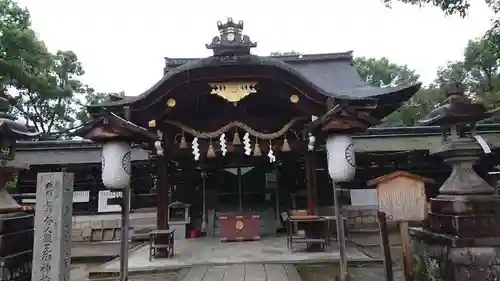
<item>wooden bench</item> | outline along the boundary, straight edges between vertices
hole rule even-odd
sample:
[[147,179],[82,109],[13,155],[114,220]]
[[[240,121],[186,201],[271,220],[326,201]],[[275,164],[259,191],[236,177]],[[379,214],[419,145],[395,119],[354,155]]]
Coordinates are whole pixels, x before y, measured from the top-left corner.
[[149,233],[149,243],[150,247],[149,252],[149,261],[151,261],[153,257],[156,257],[157,252],[163,252],[162,249],[164,250],[168,258],[172,258],[174,253],[174,235],[175,229],[170,229],[168,230],[154,230]]

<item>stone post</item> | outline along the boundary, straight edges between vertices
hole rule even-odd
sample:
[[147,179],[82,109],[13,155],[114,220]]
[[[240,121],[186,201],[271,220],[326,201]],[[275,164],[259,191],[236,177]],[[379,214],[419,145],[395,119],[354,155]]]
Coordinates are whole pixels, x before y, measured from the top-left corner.
[[55,173],[39,173],[37,177],[37,191],[36,196],[37,202],[35,212],[35,228],[34,247],[32,271],[32,280],[41,281],[70,281],[71,245],[72,209],[72,199],[74,175],[71,173],[57,172]]

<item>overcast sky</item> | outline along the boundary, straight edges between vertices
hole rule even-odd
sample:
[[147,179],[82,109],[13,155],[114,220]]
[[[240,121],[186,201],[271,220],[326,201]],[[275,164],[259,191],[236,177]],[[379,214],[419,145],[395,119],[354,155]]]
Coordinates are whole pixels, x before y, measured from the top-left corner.
[[419,73],[423,82],[428,83],[434,79],[437,67],[444,65],[447,61],[461,59],[463,50],[468,40],[483,35],[488,28],[492,14],[482,0],[472,1],[472,9],[468,18],[445,17],[442,11],[431,7],[421,8],[399,4],[388,10],[379,0],[324,0],[302,1],[264,0],[241,1],[227,0],[186,0],[182,1],[162,0],[19,0],[20,4],[27,7],[31,13],[34,28],[51,51],[62,50],[72,50],[77,54],[86,72],[82,80],[99,91],[108,92],[125,91],[127,95],[137,95],[153,85],[162,76],[164,57],[203,57],[211,55],[205,47],[218,32],[215,22],[231,17],[235,20],[243,20],[245,24],[244,33],[259,44],[253,53],[267,56],[270,52],[295,50],[305,54],[353,51],[355,56],[388,57],[394,62],[408,65]]

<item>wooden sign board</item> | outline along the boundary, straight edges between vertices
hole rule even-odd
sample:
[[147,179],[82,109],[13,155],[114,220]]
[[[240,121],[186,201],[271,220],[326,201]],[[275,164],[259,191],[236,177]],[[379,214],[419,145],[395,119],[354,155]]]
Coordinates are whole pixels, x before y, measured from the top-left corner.
[[387,221],[393,222],[410,221],[423,221],[427,216],[427,202],[425,190],[425,182],[432,182],[432,180],[424,178],[404,172],[396,172],[371,181],[371,183],[377,185],[378,210],[385,213],[387,217]]

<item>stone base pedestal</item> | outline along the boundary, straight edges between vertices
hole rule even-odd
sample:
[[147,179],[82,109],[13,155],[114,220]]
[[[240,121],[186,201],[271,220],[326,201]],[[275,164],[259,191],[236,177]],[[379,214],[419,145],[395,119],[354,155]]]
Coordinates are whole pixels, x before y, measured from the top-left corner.
[[412,237],[413,251],[413,272],[415,280],[424,281],[430,280],[455,281],[491,281],[500,279],[500,237],[480,238],[458,238],[455,236],[444,234],[438,234],[422,228],[411,228],[410,233]]
[[479,280],[483,281],[496,280],[500,277],[500,196],[494,194],[484,195],[441,195],[430,200],[429,218],[423,228],[411,228],[414,250],[414,272],[415,280],[433,280],[460,281]]
[[31,280],[31,270],[33,254],[34,224],[34,217],[32,214],[28,214],[21,212],[14,212],[16,213],[0,214],[0,280]]
[[452,195],[454,196],[441,195],[430,200],[430,208],[427,229],[436,233],[447,234],[463,238],[468,237],[480,238],[481,237],[500,237],[500,196],[492,194],[487,195]]

